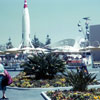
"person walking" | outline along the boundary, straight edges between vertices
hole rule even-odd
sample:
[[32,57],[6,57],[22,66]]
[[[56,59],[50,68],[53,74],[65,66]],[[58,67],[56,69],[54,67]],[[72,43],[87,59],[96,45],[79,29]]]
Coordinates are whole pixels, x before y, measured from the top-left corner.
[[84,57],[83,55],[82,60],[82,70],[84,70],[84,73],[88,74],[88,72],[87,68],[88,62],[85,55]]
[[1,90],[3,94],[2,99],[6,99],[5,90],[6,92],[6,86],[3,86],[2,82],[5,77],[5,75],[4,70],[5,70],[3,65],[1,64],[2,58],[0,58],[0,90]]

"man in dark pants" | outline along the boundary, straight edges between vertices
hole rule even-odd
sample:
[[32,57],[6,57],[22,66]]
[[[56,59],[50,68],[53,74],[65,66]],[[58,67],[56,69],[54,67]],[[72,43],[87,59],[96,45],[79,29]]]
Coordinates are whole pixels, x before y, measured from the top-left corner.
[[84,73],[88,74],[87,66],[88,62],[85,55],[84,57],[83,55],[82,60],[82,67],[81,68],[84,72]]

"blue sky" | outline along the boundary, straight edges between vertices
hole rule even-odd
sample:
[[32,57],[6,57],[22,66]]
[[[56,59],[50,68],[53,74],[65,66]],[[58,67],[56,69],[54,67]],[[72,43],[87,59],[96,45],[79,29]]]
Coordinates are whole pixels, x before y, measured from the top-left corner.
[[[83,34],[78,32],[77,22],[80,20],[84,28],[84,22],[85,22],[82,18],[87,16],[91,18],[90,25],[100,24],[100,0],[27,0],[28,4],[29,11],[31,24],[31,39],[33,38],[34,34],[38,37],[41,42],[45,42],[46,38],[46,35],[49,34],[52,43],[53,43],[60,40],[68,38],[72,38],[76,39],[80,37],[83,37]],[[9,37],[11,37],[13,44],[15,47],[20,45],[19,44],[21,43],[22,28],[22,16],[24,0],[0,0],[0,44],[5,44],[8,40]]]

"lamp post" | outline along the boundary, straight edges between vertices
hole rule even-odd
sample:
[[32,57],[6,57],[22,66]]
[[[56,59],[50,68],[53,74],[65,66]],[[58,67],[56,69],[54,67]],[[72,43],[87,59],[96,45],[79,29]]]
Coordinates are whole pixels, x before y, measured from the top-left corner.
[[78,24],[79,30],[79,32],[83,32],[84,37],[85,41],[85,47],[89,46],[89,34],[90,36],[89,27],[89,22],[90,18],[89,17],[85,17],[83,18],[85,21],[85,32],[82,26],[80,20]]

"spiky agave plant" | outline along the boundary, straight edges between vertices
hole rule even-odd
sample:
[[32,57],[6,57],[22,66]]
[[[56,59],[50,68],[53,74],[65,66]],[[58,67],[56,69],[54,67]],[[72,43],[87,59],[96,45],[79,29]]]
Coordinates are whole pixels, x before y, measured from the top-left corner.
[[92,74],[91,73],[87,74],[83,71],[78,72],[78,73],[74,71],[67,71],[67,75],[65,74],[64,73],[65,77],[66,75],[67,81],[69,84],[70,85],[72,86],[74,91],[86,91],[87,90],[87,86],[91,83],[93,83],[96,78],[96,75]]
[[26,74],[30,74],[33,75],[34,74],[36,79],[42,79],[45,78],[43,79],[48,78],[53,78],[55,74],[59,72],[63,73],[65,70],[65,65],[64,61],[63,61],[57,57],[55,57],[57,56],[51,53],[46,54],[42,53],[40,54],[38,53],[37,55],[33,54],[32,57],[29,57],[27,62],[25,62],[23,66],[24,68],[24,72],[25,70]]

